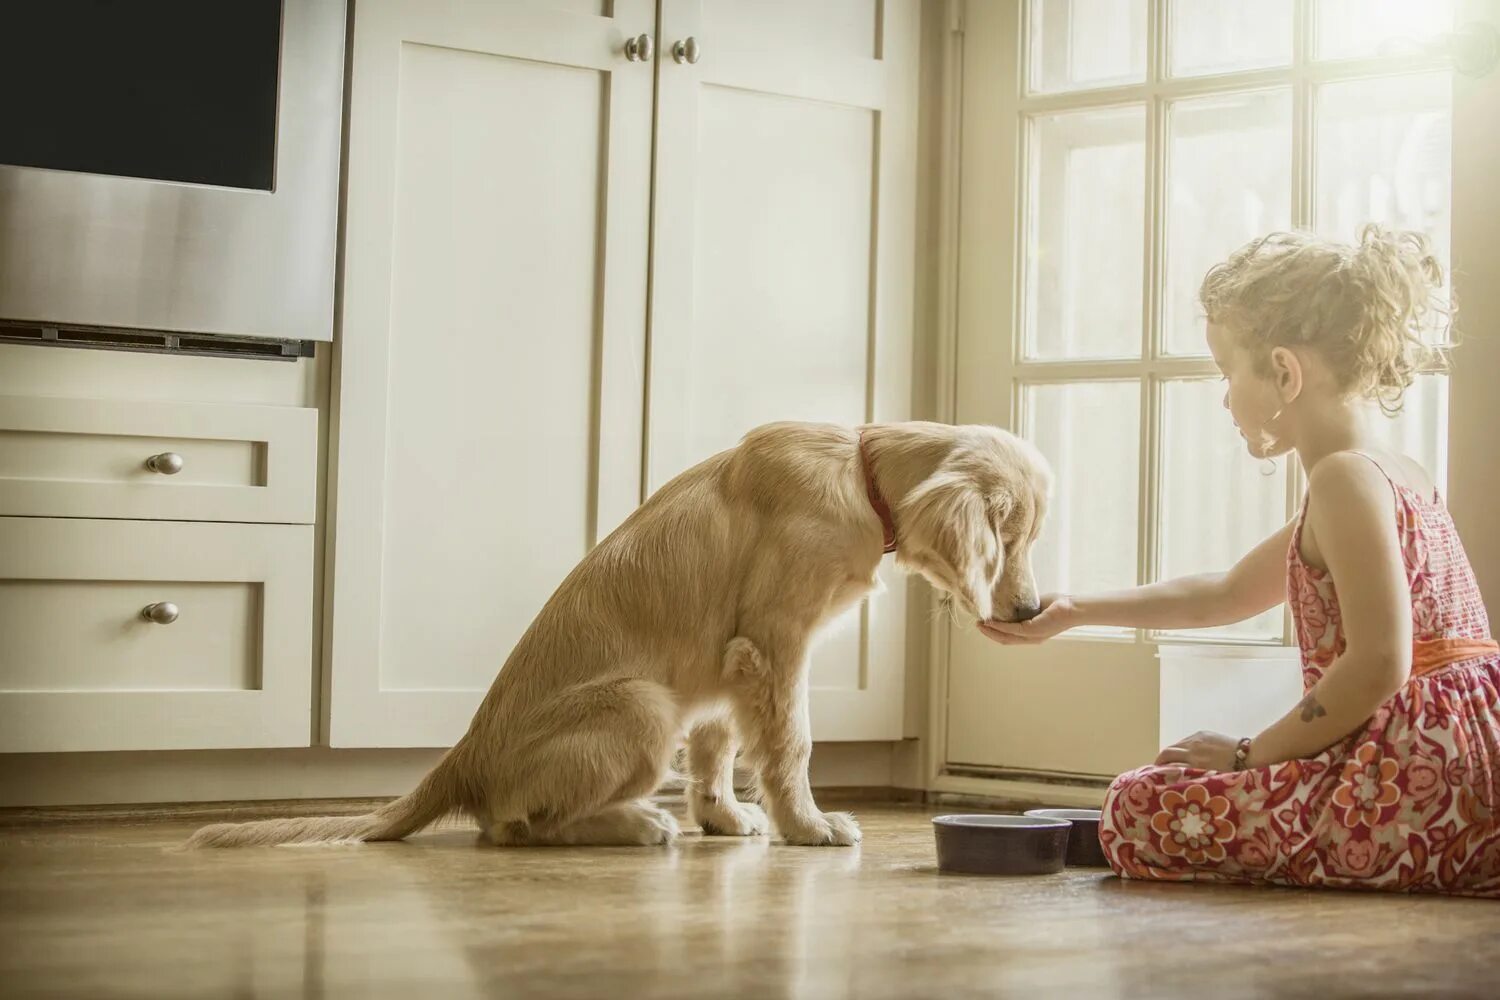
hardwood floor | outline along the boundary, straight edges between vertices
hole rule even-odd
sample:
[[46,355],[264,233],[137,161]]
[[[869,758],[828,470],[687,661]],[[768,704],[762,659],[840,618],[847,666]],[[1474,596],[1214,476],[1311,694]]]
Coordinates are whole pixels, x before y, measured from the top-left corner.
[[927,808],[884,805],[857,809],[867,837],[860,849],[789,848],[765,841],[685,836],[674,848],[500,850],[475,845],[472,831],[445,829],[402,844],[181,853],[170,851],[198,821],[122,820],[0,828],[0,996],[59,997],[345,996],[900,997],[1011,995],[1040,990],[1065,997],[1495,996],[1500,904],[1469,900],[1122,882],[1095,870],[1016,880],[937,875]]

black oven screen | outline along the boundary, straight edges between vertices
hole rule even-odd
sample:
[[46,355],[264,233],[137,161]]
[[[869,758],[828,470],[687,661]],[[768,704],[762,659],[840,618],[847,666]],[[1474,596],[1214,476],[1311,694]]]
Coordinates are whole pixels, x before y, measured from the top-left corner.
[[0,0],[0,163],[13,165],[270,191],[274,188],[278,78],[282,9],[281,0]]

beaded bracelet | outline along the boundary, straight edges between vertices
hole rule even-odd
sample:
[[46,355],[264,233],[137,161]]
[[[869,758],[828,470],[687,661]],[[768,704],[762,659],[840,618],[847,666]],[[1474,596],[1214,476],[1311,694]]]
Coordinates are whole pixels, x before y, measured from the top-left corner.
[[1248,737],[1239,739],[1235,753],[1233,769],[1237,771],[1246,769],[1248,765],[1247,763],[1252,743],[1252,738]]

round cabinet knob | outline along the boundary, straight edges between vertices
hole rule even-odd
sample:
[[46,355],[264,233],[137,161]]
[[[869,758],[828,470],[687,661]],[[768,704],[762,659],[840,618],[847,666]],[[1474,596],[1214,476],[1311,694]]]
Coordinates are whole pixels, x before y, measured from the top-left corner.
[[180,472],[184,466],[183,457],[171,451],[149,457],[145,463],[146,468],[154,472],[165,475],[174,475]]
[[678,63],[696,64],[700,57],[700,47],[695,38],[691,36],[675,43],[672,50],[673,59]]
[[176,621],[179,616],[179,607],[172,602],[158,602],[145,606],[140,613],[145,620],[161,625],[167,625]]
[[644,33],[635,37],[627,39],[624,46],[624,53],[627,60],[632,62],[643,61],[650,61],[653,54],[653,43],[650,35]]

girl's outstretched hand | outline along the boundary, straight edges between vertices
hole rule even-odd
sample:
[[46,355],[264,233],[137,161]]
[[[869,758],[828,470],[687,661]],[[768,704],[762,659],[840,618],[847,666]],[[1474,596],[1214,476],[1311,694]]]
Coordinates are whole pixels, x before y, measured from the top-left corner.
[[1063,594],[1049,594],[1040,599],[1041,610],[1036,617],[1024,622],[1003,622],[992,620],[979,623],[979,628],[989,638],[1004,645],[1035,645],[1079,624],[1075,619],[1075,607],[1071,598]]

